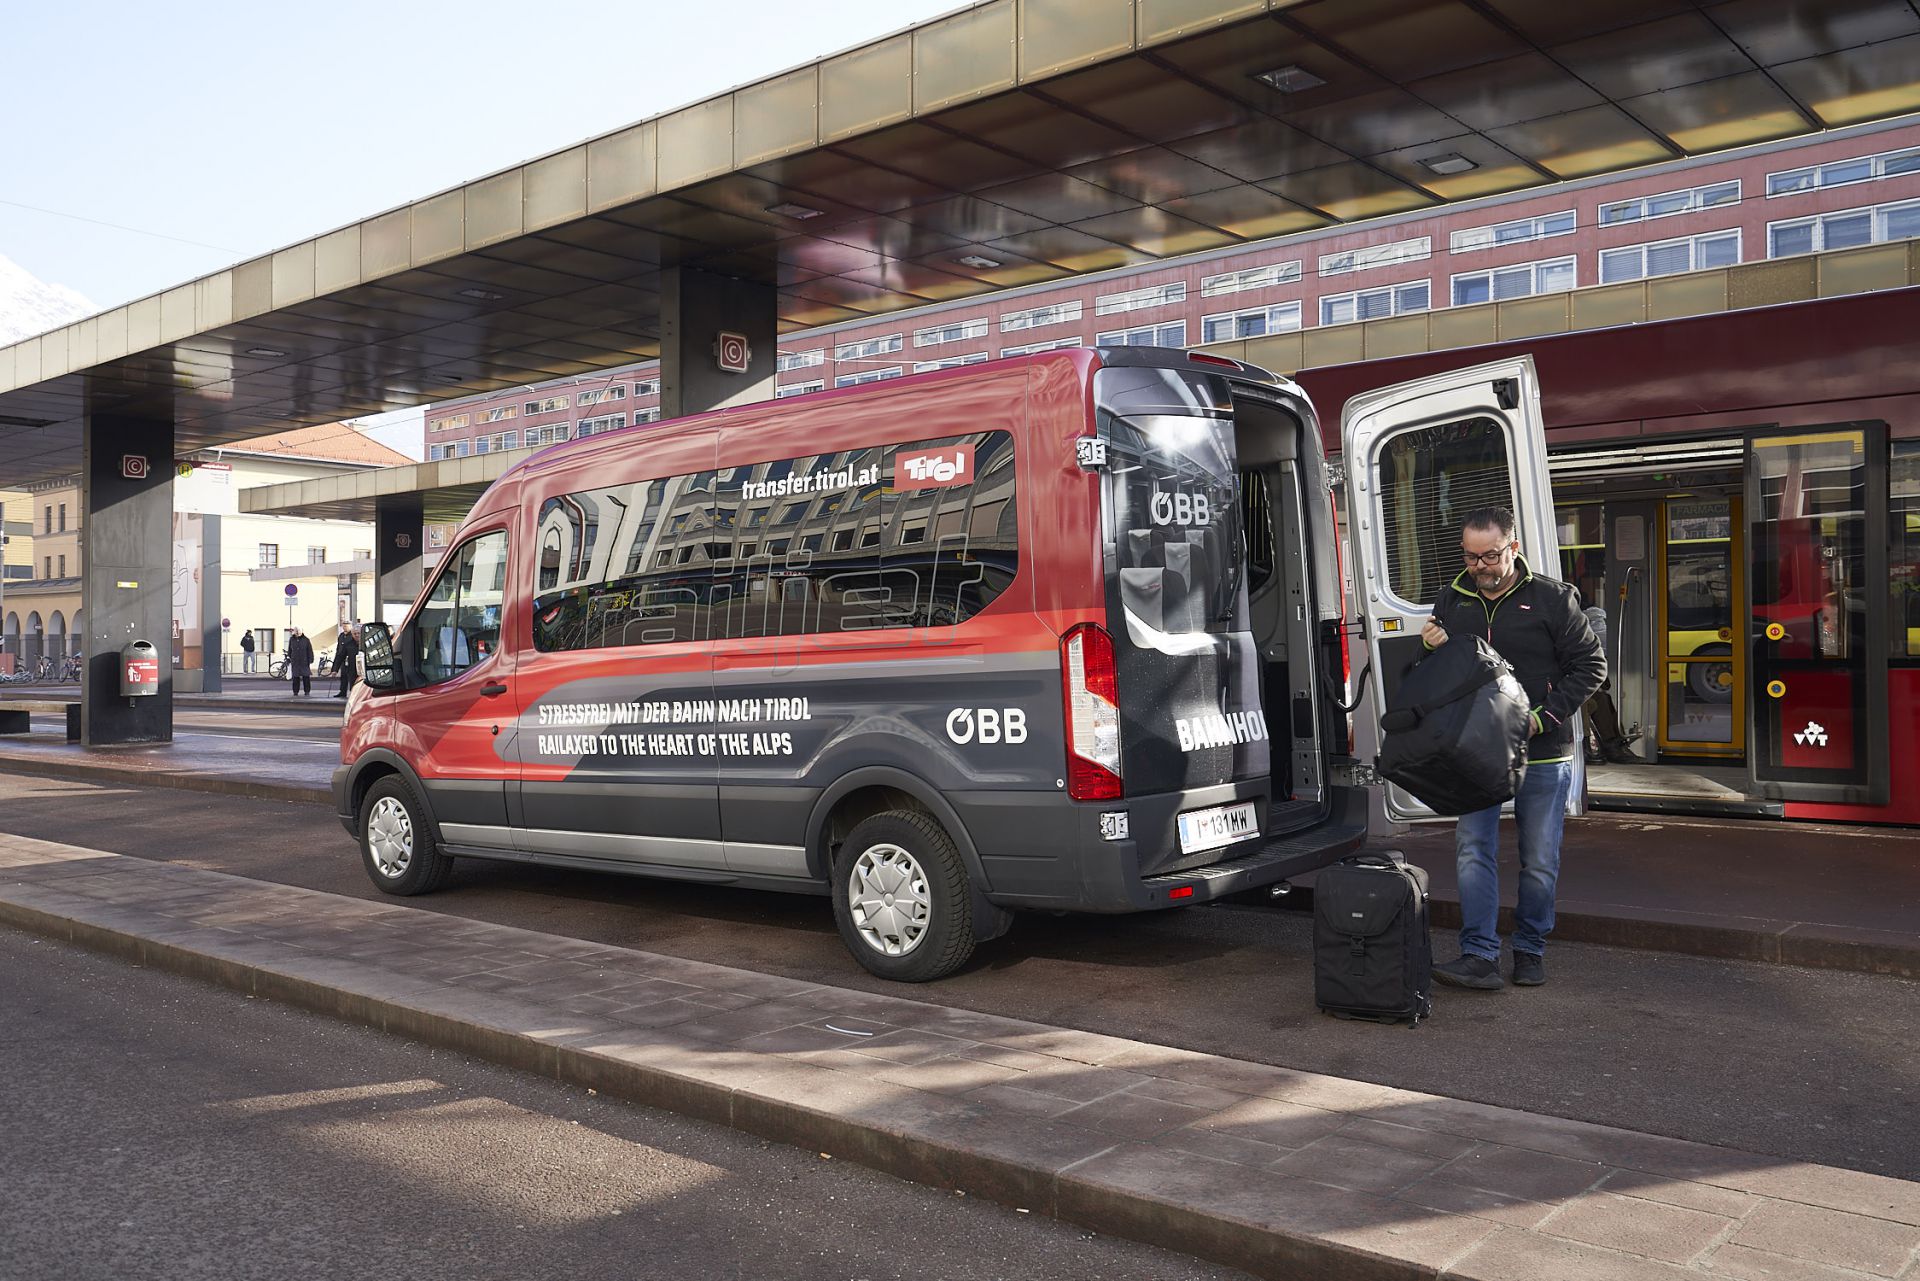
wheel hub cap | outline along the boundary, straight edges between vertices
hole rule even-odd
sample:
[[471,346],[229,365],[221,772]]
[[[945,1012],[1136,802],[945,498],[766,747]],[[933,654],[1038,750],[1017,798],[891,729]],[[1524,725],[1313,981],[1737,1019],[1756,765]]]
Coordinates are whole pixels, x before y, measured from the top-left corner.
[[931,921],[931,901],[925,871],[908,851],[889,842],[868,847],[856,860],[849,875],[849,905],[855,928],[865,943],[885,956],[905,956],[920,944]]
[[410,864],[414,846],[414,834],[411,818],[405,806],[396,798],[388,796],[377,801],[368,817],[367,830],[368,844],[376,869],[383,877],[396,878],[403,874]]

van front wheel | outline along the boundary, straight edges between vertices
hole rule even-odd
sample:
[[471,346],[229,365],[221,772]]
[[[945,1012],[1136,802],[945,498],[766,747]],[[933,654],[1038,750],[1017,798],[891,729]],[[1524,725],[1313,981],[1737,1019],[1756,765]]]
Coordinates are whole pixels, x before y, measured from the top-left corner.
[[365,869],[376,888],[391,895],[407,896],[431,892],[443,885],[454,861],[439,850],[424,812],[407,781],[399,775],[389,775],[376,781],[363,799],[359,814],[359,835]]
[[928,981],[949,974],[965,963],[974,948],[971,889],[965,865],[952,839],[933,818],[916,810],[893,810],[876,815],[858,824],[837,851],[833,879],[835,917],[845,944],[864,967],[879,977],[906,982]]

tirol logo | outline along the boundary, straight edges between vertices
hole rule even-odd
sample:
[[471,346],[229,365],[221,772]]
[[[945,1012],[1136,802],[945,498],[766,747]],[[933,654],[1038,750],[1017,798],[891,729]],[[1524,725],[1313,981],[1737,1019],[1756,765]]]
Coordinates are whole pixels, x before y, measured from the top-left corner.
[[1798,745],[1822,748],[1827,746],[1829,738],[1826,728],[1810,719],[1805,729],[1793,733],[1794,740]]
[[960,444],[937,450],[898,455],[895,471],[895,489],[948,487],[970,483],[973,477],[974,449],[973,444]]

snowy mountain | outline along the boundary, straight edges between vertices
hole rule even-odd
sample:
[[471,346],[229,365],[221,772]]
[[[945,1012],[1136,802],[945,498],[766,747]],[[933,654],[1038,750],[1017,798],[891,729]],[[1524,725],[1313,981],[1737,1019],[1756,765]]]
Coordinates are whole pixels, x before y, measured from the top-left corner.
[[92,302],[72,289],[43,282],[4,256],[0,254],[0,347],[40,334],[91,314],[98,310]]

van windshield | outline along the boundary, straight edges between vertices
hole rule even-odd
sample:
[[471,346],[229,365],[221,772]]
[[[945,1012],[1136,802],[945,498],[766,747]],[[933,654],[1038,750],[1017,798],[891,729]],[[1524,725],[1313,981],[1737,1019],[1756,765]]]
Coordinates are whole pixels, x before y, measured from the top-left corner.
[[1167,638],[1238,630],[1244,557],[1233,419],[1195,405],[1184,412],[1155,412],[1102,414],[1102,429],[1108,445],[1105,515],[1110,574],[1116,577],[1130,640],[1143,648],[1168,649]]

